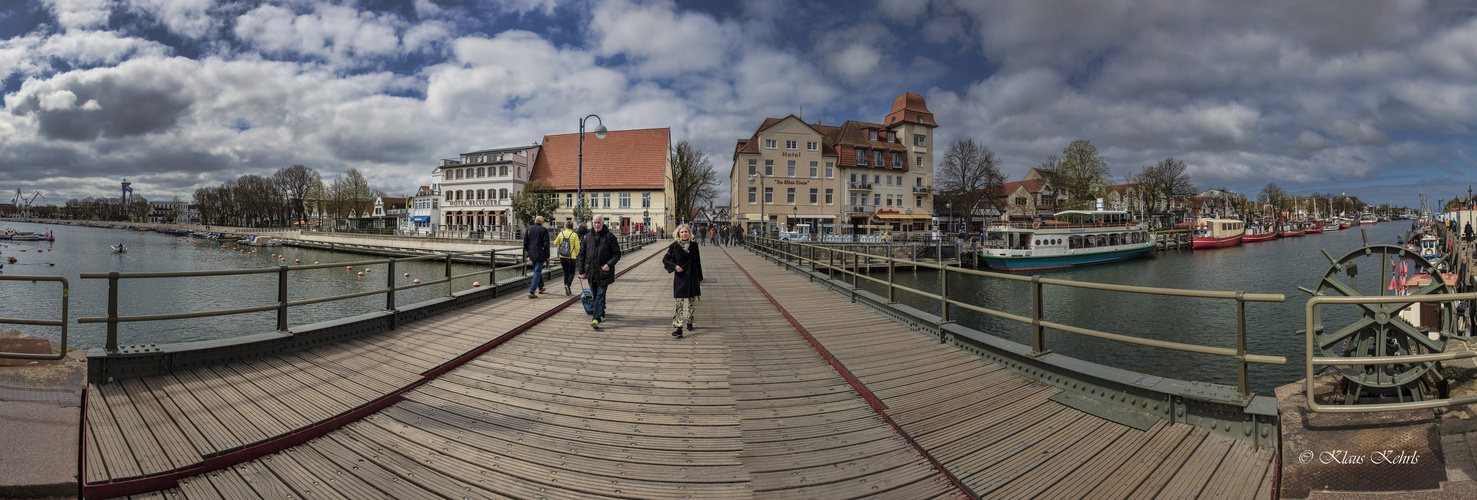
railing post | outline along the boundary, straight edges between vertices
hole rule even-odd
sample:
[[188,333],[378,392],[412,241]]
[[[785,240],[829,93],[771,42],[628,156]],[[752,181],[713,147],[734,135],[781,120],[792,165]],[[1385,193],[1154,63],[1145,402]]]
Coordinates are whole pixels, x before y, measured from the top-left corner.
[[288,301],[287,290],[287,277],[288,265],[282,265],[279,267],[278,286],[278,299],[277,330],[281,332],[286,332],[288,323],[287,316]]
[[[942,265],[940,267],[941,293],[941,323],[952,323],[949,311],[949,305],[948,292],[949,288],[947,267]],[[943,340],[943,334],[941,329],[940,334],[940,339]]]
[[497,286],[496,271],[497,271],[496,260],[496,256],[497,250],[494,248],[489,251],[489,274],[488,285],[491,289],[491,293],[493,297],[496,297]]
[[108,278],[109,282],[108,295],[108,320],[106,334],[106,344],[105,349],[110,353],[114,353],[118,351],[118,341],[117,337],[118,323],[118,296],[119,272],[110,272]]
[[887,264],[888,273],[887,292],[887,299],[889,304],[895,303],[894,276],[895,263],[891,257],[890,250],[885,257]]
[[1032,356],[1042,356],[1049,352],[1045,346],[1044,329],[1041,324],[1044,314],[1044,306],[1042,288],[1039,275],[1032,276],[1032,293],[1033,297],[1032,316]]
[[[1237,391],[1240,402],[1244,404],[1250,401],[1249,387],[1248,366],[1246,359],[1246,321],[1244,292],[1238,290],[1236,294],[1237,312],[1237,344],[1236,357],[1238,381]],[[1311,337],[1314,333],[1310,332],[1307,334]]]
[[394,312],[396,307],[395,300],[395,258],[391,257],[387,265],[387,283],[386,304],[385,311]]
[[444,271],[444,275],[447,280],[448,292],[448,296],[454,295],[454,291],[453,284],[451,280],[452,272],[452,254],[448,252],[445,256]]

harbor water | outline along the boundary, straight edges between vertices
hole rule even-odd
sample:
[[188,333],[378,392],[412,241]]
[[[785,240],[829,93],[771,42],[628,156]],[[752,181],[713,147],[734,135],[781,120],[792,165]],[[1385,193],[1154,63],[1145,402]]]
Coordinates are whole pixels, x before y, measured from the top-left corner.
[[[1165,288],[1236,291],[1286,295],[1284,303],[1247,303],[1247,353],[1287,357],[1287,365],[1250,365],[1250,386],[1257,394],[1270,395],[1273,388],[1304,378],[1305,340],[1295,332],[1304,328],[1304,308],[1310,295],[1296,288],[1300,286],[1315,290],[1331,263],[1321,249],[1337,259],[1365,244],[1358,226],[1350,229],[1209,250],[1175,250],[1158,252],[1152,257],[1111,264],[1029,273],[1055,279]],[[1215,347],[1235,348],[1237,320],[1235,300],[1187,298],[1102,291],[1059,286],[1042,287],[1047,321],[1131,336]],[[1115,342],[1065,332],[1047,330],[1047,349],[1056,353],[1149,375],[1235,385],[1237,369],[1233,359]],[[950,280],[950,297],[1019,315],[1030,317],[1031,283],[961,275]],[[1029,325],[957,308],[950,312],[956,322],[1025,345],[1031,345]],[[1370,244],[1393,244],[1411,228],[1411,222],[1398,220],[1365,227]],[[927,291],[938,291],[939,276],[936,270],[895,272],[895,283]],[[1322,314],[1326,325],[1337,328],[1359,318],[1351,307],[1329,309]],[[898,301],[932,313],[938,310],[937,301],[897,292]],[[1378,294],[1377,279],[1364,279],[1358,287],[1361,294]],[[885,294],[885,285],[863,284],[869,290]],[[1377,273],[1377,268],[1361,262],[1366,272]]]
[[[54,232],[55,242],[0,240],[0,262],[17,259],[0,270],[5,275],[45,275],[66,277],[70,282],[68,344],[87,349],[105,345],[106,324],[77,324],[77,317],[107,317],[107,279],[79,279],[80,273],[197,271],[276,268],[284,264],[340,263],[377,260],[385,257],[292,247],[238,247],[257,254],[238,252],[235,242],[171,236],[150,232],[39,224],[0,222],[0,226],[20,231]],[[119,313],[125,316],[205,311],[269,305],[277,303],[278,273],[225,276],[120,280]],[[221,339],[276,330],[276,311],[226,316],[119,324],[119,345],[159,344]],[[299,300],[383,289],[387,285],[386,264],[289,272],[288,299]],[[55,320],[60,317],[62,294],[59,282],[0,281],[0,317]],[[383,310],[386,302],[382,294],[289,308],[289,326],[295,326]],[[397,286],[445,278],[445,261],[396,262]],[[448,294],[446,283],[396,292],[396,302],[400,307]],[[34,336],[58,340],[61,328],[0,324],[0,330],[17,329]],[[473,281],[488,282],[487,275],[455,280],[454,290],[469,289]],[[487,269],[486,265],[452,264],[453,275]],[[110,245],[125,244],[127,253],[113,253]],[[515,275],[517,270],[502,270],[499,278]],[[284,255],[285,263],[271,254]]]

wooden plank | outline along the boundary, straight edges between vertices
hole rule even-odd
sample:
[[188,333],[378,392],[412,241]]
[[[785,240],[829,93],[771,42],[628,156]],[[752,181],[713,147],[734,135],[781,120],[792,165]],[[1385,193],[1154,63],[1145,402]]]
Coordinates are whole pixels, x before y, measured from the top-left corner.
[[127,441],[107,405],[100,385],[92,385],[86,393],[89,428],[96,441],[99,453],[106,466],[107,479],[111,481],[140,477],[142,473],[136,458],[129,448]]
[[98,440],[94,437],[90,419],[85,438],[86,450],[85,464],[86,468],[84,479],[86,483],[95,484],[106,482],[110,479],[106,465],[98,444]]
[[304,499],[345,500],[350,500],[340,494],[326,482],[321,481],[299,463],[288,456],[286,451],[264,457],[249,463],[263,467],[272,473],[285,484],[289,486]]
[[384,395],[367,387],[352,379],[343,378],[320,366],[309,364],[296,357],[282,356],[266,364],[297,379],[299,382],[314,388],[325,395],[336,400],[344,407],[350,409],[357,408]]
[[1161,421],[1147,431],[1138,431],[1134,429],[1126,429],[1124,434],[1086,464],[1074,470],[1071,474],[1039,493],[1039,498],[1048,499],[1071,499],[1084,498],[1090,490],[1107,479],[1112,474],[1123,465],[1128,458],[1143,448],[1151,436],[1161,432],[1168,425],[1167,421]]
[[182,468],[201,462],[202,456],[195,446],[204,443],[204,439],[192,425],[185,421],[182,425],[166,412],[156,399],[156,395],[139,379],[126,379],[117,382],[127,394],[150,431],[157,440],[175,469]]
[[1138,486],[1128,498],[1153,498],[1161,492],[1164,486],[1186,463],[1205,441],[1209,431],[1202,428],[1196,427],[1185,440],[1180,443]]
[[294,461],[315,478],[317,482],[339,495],[352,499],[387,498],[388,494],[377,489],[320,453],[315,446],[325,438],[320,437],[307,443],[288,449],[285,454],[278,455]]
[[[1022,474],[988,495],[997,498],[1033,498],[1039,495],[1046,489],[1065,479],[1095,457],[1126,433],[1131,428],[1111,422],[1104,422],[1102,426],[1077,442],[1071,443],[1054,456],[1042,461],[1027,473]],[[1043,455],[1053,450],[1042,450]],[[975,492],[983,493],[980,489]]]
[[[961,481],[975,493],[984,496],[1020,478],[1033,468],[1070,448],[1072,444],[1084,439],[1103,425],[1106,421],[1085,415],[1068,415],[1064,426],[1055,429],[1045,428],[1050,434],[1036,435],[1029,429],[1018,443],[1008,443],[984,455],[997,458],[971,468],[968,461],[972,456],[958,462],[949,464]],[[976,470],[971,473],[963,473],[970,470]]]
[[[1223,461],[1235,440],[1222,436],[1210,435],[1191,455],[1174,475],[1168,480],[1163,488],[1148,496],[1156,496],[1166,491],[1170,496],[1199,497],[1207,482]],[[1151,484],[1149,480],[1146,485]]]
[[225,500],[216,490],[213,484],[206,478],[198,476],[181,479],[178,482],[180,492],[186,499],[193,500]]
[[295,428],[282,423],[289,415],[279,416],[257,404],[240,392],[236,385],[244,385],[239,378],[233,377],[229,381],[216,375],[209,368],[197,370],[193,375],[197,376],[203,386],[210,390],[235,412],[260,430],[263,435],[259,442],[287,434]]
[[266,434],[248,419],[244,417],[229,403],[224,400],[211,389],[206,383],[202,382],[195,371],[189,371],[177,372],[172,375],[190,395],[194,397],[209,413],[213,417],[243,446],[261,442],[268,438]]
[[[242,447],[242,442],[236,437],[216,418],[172,375],[161,376],[138,379],[152,390],[162,396],[155,399],[167,413],[179,423],[182,430],[202,456],[210,456]],[[191,427],[198,431],[198,436],[185,428]],[[193,441],[198,438],[204,441]]]
[[486,483],[480,484],[470,483],[450,476],[440,471],[443,467],[439,464],[433,467],[424,462],[419,462],[390,449],[381,446],[355,431],[353,427],[368,427],[366,426],[350,426],[328,436],[340,445],[362,457],[366,457],[380,467],[427,490],[447,498],[460,498],[470,496],[476,496],[480,498],[508,498],[484,487]]
[[1106,480],[1093,488],[1087,496],[1092,498],[1119,499],[1127,497],[1168,457],[1185,441],[1193,439],[1197,442],[1205,437],[1203,432],[1196,434],[1195,427],[1184,424],[1171,424],[1149,437],[1148,442],[1140,448],[1119,468]]
[[252,500],[265,497],[259,495],[236,473],[235,467],[210,472],[197,477],[207,479],[224,500]]
[[236,407],[243,415],[254,413],[270,415],[273,420],[281,424],[277,433],[269,435],[269,439],[295,430],[304,428],[316,421],[314,413],[309,413],[305,403],[298,401],[287,401],[281,400],[285,395],[275,391],[269,392],[235,370],[235,363],[206,368],[223,387],[228,387],[230,392],[239,394],[240,400],[233,399],[239,396],[234,395],[227,397],[228,401],[250,407]]
[[254,460],[232,467],[245,483],[251,487],[261,498],[277,499],[306,498],[306,496],[297,492],[288,484],[267,468],[261,460]]

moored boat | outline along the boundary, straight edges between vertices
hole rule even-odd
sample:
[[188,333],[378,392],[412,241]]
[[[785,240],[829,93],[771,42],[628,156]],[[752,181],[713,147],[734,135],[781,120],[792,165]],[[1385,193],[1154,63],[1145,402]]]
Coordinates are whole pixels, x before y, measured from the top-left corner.
[[1121,261],[1152,255],[1157,243],[1155,236],[1149,232],[1146,224],[1132,221],[1125,211],[1074,210],[1057,213],[1057,220],[1033,222],[995,222],[987,224],[979,255],[988,267],[1008,271],[1025,271],[1083,266]]
[[1261,242],[1270,241],[1278,237],[1278,232],[1274,225],[1255,222],[1247,227],[1242,239],[1243,243]]
[[1196,220],[1192,237],[1192,249],[1202,249],[1227,247],[1241,244],[1245,229],[1242,221],[1235,219],[1201,218]]
[[10,235],[13,241],[40,241],[40,236],[32,232],[16,232]]
[[1288,220],[1290,221],[1285,221],[1280,224],[1279,235],[1280,237],[1287,238],[1299,236],[1302,236],[1305,232],[1302,221]]
[[1359,225],[1372,225],[1377,223],[1377,219],[1373,215],[1369,214],[1362,214],[1359,218]]

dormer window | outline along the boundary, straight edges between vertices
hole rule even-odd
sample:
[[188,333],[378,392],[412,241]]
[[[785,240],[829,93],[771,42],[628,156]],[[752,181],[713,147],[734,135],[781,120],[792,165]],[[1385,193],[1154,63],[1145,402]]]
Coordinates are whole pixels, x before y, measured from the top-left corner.
[[869,140],[873,141],[877,141],[878,139],[878,135],[876,130],[869,130]]
[[867,166],[867,155],[865,151],[861,150],[856,150],[856,164],[859,166]]

